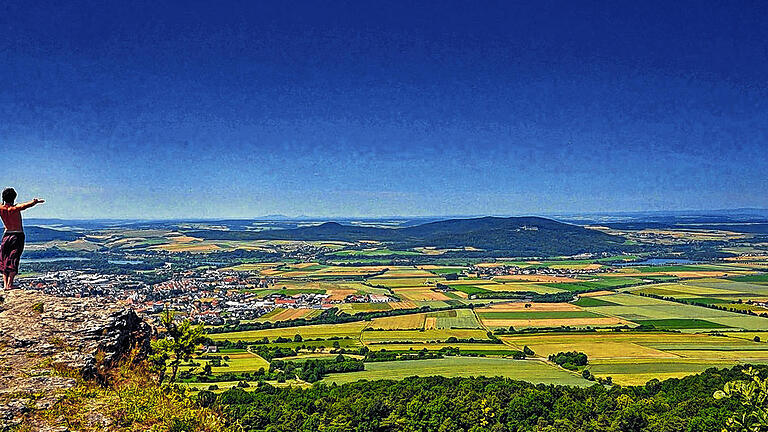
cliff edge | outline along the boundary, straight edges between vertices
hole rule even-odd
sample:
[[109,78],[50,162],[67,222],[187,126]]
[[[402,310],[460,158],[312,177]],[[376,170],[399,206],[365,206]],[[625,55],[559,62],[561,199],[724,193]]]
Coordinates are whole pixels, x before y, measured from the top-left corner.
[[76,386],[79,379],[102,381],[110,368],[131,353],[141,356],[148,353],[152,328],[124,304],[110,302],[101,298],[71,298],[55,297],[32,291],[16,290],[0,294],[4,297],[0,305],[0,431],[19,425],[26,415],[36,410],[47,409],[57,402],[65,391]]

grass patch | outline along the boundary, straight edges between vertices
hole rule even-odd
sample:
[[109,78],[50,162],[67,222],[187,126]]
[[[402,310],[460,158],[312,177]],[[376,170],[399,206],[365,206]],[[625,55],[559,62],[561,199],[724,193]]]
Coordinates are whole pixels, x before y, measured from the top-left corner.
[[463,292],[470,295],[481,293],[487,293],[491,291],[485,289],[479,286],[473,285],[456,284],[451,286],[454,290]]
[[609,301],[591,297],[582,297],[572,304],[582,307],[588,307],[609,306],[617,306],[617,304]]
[[742,282],[760,283],[764,283],[768,284],[768,274],[761,274],[757,275],[745,275],[726,278],[733,281]]
[[450,358],[437,359],[388,362],[366,363],[364,371],[336,374],[332,374],[322,381],[328,383],[334,382],[340,384],[362,380],[393,379],[402,379],[412,376],[443,376],[447,377],[492,376],[499,376],[537,383],[588,386],[592,383],[565,371],[557,369],[537,361],[516,360],[493,358],[448,357]]

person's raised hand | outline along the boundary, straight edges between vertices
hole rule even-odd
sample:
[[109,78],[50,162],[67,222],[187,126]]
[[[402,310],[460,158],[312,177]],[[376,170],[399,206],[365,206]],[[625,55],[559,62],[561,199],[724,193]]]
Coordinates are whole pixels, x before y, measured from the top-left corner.
[[45,200],[38,198],[34,198],[34,202],[37,204],[46,202],[45,201]]

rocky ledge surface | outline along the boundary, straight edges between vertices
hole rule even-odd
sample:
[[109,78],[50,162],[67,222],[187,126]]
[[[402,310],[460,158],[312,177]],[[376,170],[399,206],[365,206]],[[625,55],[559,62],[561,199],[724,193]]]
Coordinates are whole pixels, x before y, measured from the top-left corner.
[[147,353],[152,328],[125,305],[98,298],[69,298],[55,297],[32,291],[14,290],[0,293],[3,298],[0,304],[0,431],[10,428],[19,423],[25,414],[31,410],[44,409],[57,402],[61,393],[77,384],[77,380],[73,376],[80,376],[86,379],[98,379],[116,362],[136,348],[139,353]]

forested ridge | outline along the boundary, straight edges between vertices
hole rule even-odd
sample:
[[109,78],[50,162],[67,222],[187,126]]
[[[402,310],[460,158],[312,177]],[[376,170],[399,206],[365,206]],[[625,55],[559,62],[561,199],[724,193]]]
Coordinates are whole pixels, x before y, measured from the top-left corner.
[[713,398],[713,394],[729,381],[745,379],[741,366],[730,369],[710,369],[700,374],[679,379],[653,380],[643,386],[627,387],[594,385],[588,388],[535,384],[501,378],[470,378],[414,377],[399,381],[363,381],[340,386],[319,384],[307,389],[274,387],[264,384],[254,390],[232,389],[217,396],[210,392],[201,392],[198,398],[206,404],[217,405],[232,419],[237,419],[247,431],[367,431],[427,431],[450,432],[510,431],[573,432],[586,431],[663,432],[681,431],[700,432],[720,431],[728,418],[742,408],[735,400]]
[[213,240],[290,240],[311,241],[330,240],[356,242],[363,240],[370,240],[386,242],[396,249],[407,249],[422,246],[431,246],[439,248],[453,248],[472,247],[490,251],[504,251],[517,256],[546,256],[569,255],[587,252],[592,253],[625,249],[624,238],[577,226],[539,217],[514,217],[508,218],[485,217],[469,219],[454,219],[401,228],[382,228],[346,225],[330,222],[319,225],[293,229],[256,231],[197,230],[185,232],[189,236]]

